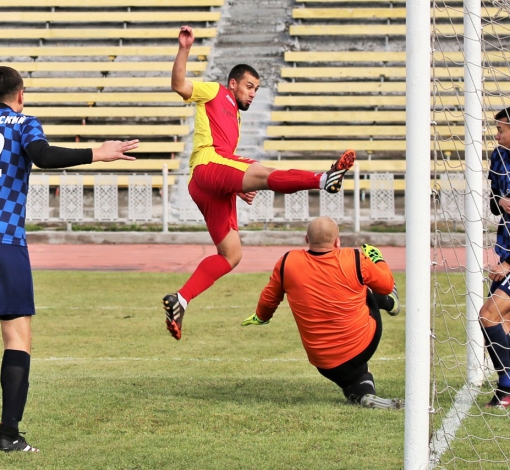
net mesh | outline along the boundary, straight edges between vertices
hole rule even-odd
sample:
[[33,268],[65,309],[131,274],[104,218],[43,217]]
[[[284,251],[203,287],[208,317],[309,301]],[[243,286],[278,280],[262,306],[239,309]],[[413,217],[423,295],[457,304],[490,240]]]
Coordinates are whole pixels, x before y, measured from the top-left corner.
[[[433,7],[432,43],[433,47],[432,115],[434,150],[432,194],[434,242],[432,287],[432,318],[431,363],[432,379],[430,424],[431,434],[431,468],[474,469],[510,469],[510,454],[509,409],[485,408],[486,404],[494,395],[497,378],[493,365],[484,352],[476,364],[468,364],[468,351],[483,347],[483,342],[469,341],[467,331],[471,328],[479,328],[478,320],[469,319],[466,313],[469,305],[485,303],[490,282],[486,266],[498,264],[494,252],[498,219],[489,210],[490,187],[487,179],[491,153],[497,145],[494,113],[510,105],[510,78],[508,64],[510,39],[509,2],[497,0],[482,4],[482,34],[479,38],[482,51],[482,64],[474,64],[482,68],[483,84],[479,94],[482,111],[482,152],[474,169],[483,181],[482,202],[478,216],[482,223],[484,233],[483,258],[477,266],[466,265],[466,255],[472,246],[465,228],[471,222],[466,218],[465,202],[476,196],[464,176],[466,169],[466,142],[480,141],[480,135],[467,139],[465,100],[464,65],[468,59],[464,55],[463,3],[434,2]],[[467,275],[476,271],[484,274],[483,300],[478,291],[470,291]],[[479,368],[483,379],[481,384],[469,383],[469,367]]]

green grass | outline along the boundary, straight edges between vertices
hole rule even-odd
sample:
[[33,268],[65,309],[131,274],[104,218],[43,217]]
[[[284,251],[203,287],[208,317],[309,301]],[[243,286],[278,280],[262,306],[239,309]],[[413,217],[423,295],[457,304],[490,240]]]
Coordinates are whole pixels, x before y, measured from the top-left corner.
[[[434,413],[431,417],[433,429],[438,429],[453,405],[457,393],[467,381],[466,354],[466,304],[469,300],[464,275],[460,273],[439,274],[435,286],[435,306],[433,318],[434,337],[433,344],[434,357],[433,362],[433,379],[435,380]],[[485,409],[485,405],[491,398],[493,394],[492,384],[486,381],[467,415],[460,414],[462,422],[455,435],[455,439],[443,454],[439,468],[457,469],[462,470],[489,469],[498,470],[509,467],[509,414],[507,410],[494,409],[490,410]],[[497,376],[494,372],[489,378],[493,382],[497,382]]]
[[[183,283],[188,275],[162,274],[71,272],[38,272],[34,274],[38,312],[33,321],[34,336],[30,395],[21,429],[28,431],[27,440],[42,449],[40,454],[7,454],[0,456],[0,469],[184,469],[188,470],[399,469],[403,461],[403,412],[368,410],[348,404],[337,387],[325,379],[308,363],[289,309],[285,301],[269,326],[241,328],[240,322],[253,312],[260,291],[267,281],[268,274],[228,275],[191,303],[185,316],[183,339],[177,343],[165,330],[160,298]],[[385,331],[380,349],[371,363],[380,395],[392,397],[404,396],[404,316],[393,318],[384,315]]]
[[[186,314],[182,341],[174,341],[165,330],[160,298],[182,284],[189,275],[171,274],[35,271],[34,276],[38,313],[33,319],[34,338],[30,393],[22,429],[28,431],[27,440],[42,449],[40,454],[7,454],[0,456],[0,469],[76,469],[297,470],[362,469],[381,470],[403,468],[404,413],[365,409],[348,404],[338,388],[324,378],[308,363],[287,303],[283,302],[270,326],[241,328],[240,322],[252,312],[269,274],[230,274],[192,302]],[[451,406],[456,390],[462,386],[464,374],[457,362],[465,357],[463,315],[465,308],[465,284],[462,275],[438,275],[437,308],[435,350],[443,365],[434,367],[440,393],[436,396],[433,426],[438,427]],[[500,469],[504,463],[469,463],[481,456],[487,459],[502,459],[497,447],[507,448],[507,441],[493,436],[508,436],[508,412],[482,413],[487,396],[480,396],[471,417],[466,418],[438,468],[472,469],[479,468]],[[404,397],[405,364],[405,309],[395,319],[383,313],[384,333],[379,349],[370,364],[380,396]],[[402,302],[405,306],[405,274],[396,274]]]

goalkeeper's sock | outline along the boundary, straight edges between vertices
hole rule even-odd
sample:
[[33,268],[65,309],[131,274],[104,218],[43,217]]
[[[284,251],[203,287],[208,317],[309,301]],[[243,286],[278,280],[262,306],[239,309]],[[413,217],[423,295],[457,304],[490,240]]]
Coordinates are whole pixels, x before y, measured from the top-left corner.
[[320,182],[322,173],[315,173],[307,171],[291,169],[286,171],[278,170],[273,171],[269,176],[267,182],[269,188],[273,191],[280,193],[288,194],[303,190],[314,189],[320,189]]
[[388,295],[379,294],[372,291],[372,294],[376,301],[378,308],[383,310],[390,311],[393,309],[395,302],[393,298],[392,298]]
[[504,330],[502,324],[498,324],[490,327],[482,327],[482,331],[484,335],[486,346],[490,357],[499,376],[499,385],[506,387],[510,387],[510,345],[508,341],[508,336]]
[[222,256],[217,254],[208,257],[201,261],[192,275],[181,289],[177,292],[188,302],[206,290],[214,284],[214,282],[232,270],[230,263]]
[[342,388],[345,397],[350,401],[356,403],[360,403],[361,398],[367,394],[375,395],[376,393],[374,380],[373,375],[369,372],[367,372],[357,379],[350,385],[346,387]]

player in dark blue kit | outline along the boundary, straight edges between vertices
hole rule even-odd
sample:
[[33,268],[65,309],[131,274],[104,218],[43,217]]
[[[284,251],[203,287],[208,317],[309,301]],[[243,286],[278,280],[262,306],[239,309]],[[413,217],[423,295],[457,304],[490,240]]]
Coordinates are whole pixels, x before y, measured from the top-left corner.
[[489,277],[492,281],[489,297],[480,310],[479,318],[488,352],[499,377],[497,388],[493,397],[486,407],[502,407],[506,408],[510,406],[510,338],[508,334],[510,327],[510,149],[510,108],[502,110],[495,115],[497,130],[496,139],[499,145],[492,153],[490,163],[489,179],[491,183],[491,191],[490,208],[492,213],[501,217],[498,228],[495,251],[499,258],[499,264],[495,266],[489,266]]
[[19,432],[18,424],[22,418],[28,394],[31,345],[31,316],[35,314],[33,283],[25,233],[25,213],[30,171],[33,163],[42,168],[59,168],[90,163],[94,161],[135,160],[123,153],[138,148],[138,140],[126,142],[116,141],[106,141],[98,149],[67,149],[49,145],[40,123],[35,117],[23,115],[24,98],[23,81],[19,73],[10,67],[0,66],[0,276],[0,322],[4,347],[4,352],[0,372],[0,380],[2,391],[2,412],[0,428],[0,450],[38,452],[36,448],[30,446]]

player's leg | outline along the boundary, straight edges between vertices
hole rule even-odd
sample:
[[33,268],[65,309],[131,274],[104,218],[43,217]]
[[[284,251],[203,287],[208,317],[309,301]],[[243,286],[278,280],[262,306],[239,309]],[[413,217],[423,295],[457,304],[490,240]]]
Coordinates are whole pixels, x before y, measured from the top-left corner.
[[371,317],[376,321],[376,329],[373,338],[366,348],[359,354],[352,359],[334,368],[328,369],[323,369],[317,368],[322,375],[337,384],[342,390],[346,398],[353,403],[361,404],[362,406],[370,408],[391,409],[400,409],[404,407],[404,401],[400,399],[387,399],[376,396],[375,382],[373,376],[368,369],[368,361],[376,351],[382,335],[382,321],[378,306],[375,299],[369,291],[366,299],[369,307]]
[[182,321],[186,307],[191,300],[212,286],[214,282],[232,270],[241,260],[242,253],[237,221],[236,198],[235,190],[241,191],[241,183],[244,172],[237,168],[211,163],[207,165],[200,165],[195,169],[189,184],[189,191],[194,201],[204,216],[209,233],[217,248],[217,254],[208,257],[201,261],[187,282],[176,293],[167,295],[163,299],[163,305],[166,312],[166,320],[167,328],[175,339],[180,339],[182,332]]
[[355,152],[352,150],[347,150],[332,166],[327,172],[321,173],[292,169],[290,170],[277,170],[273,168],[269,168],[257,163],[250,165],[243,178],[243,192],[246,192],[269,189],[276,192],[283,193],[292,193],[303,190],[314,189],[324,189],[329,192],[336,193],[340,191],[345,172],[353,166],[355,159]]
[[492,295],[489,297],[480,310],[479,319],[488,353],[498,374],[498,389],[493,398],[487,405],[488,407],[497,406],[502,406],[506,407],[510,406],[510,347],[508,335],[503,325],[504,321],[510,319],[510,301],[509,276],[501,283],[496,283],[498,287],[494,289]]
[[397,288],[395,284],[393,289],[391,293],[387,295],[379,294],[373,291],[372,293],[377,303],[379,309],[386,310],[389,315],[394,316],[399,315],[401,307],[399,299],[398,292]]
[[367,362],[360,365],[350,361],[332,369],[322,369],[318,368],[319,373],[335,383],[341,388],[344,395],[351,403],[358,404],[364,407],[370,408],[387,409],[400,409],[404,408],[404,401],[400,399],[388,399],[380,397],[376,394],[375,382],[373,375],[369,372]]
[[2,300],[0,307],[0,321],[4,350],[0,372],[0,382],[2,390],[2,421],[0,425],[0,451],[39,451],[26,443],[25,439],[19,434],[19,423],[22,419],[28,395],[31,352],[31,316],[35,314],[33,286],[27,247],[0,244],[0,296]]

